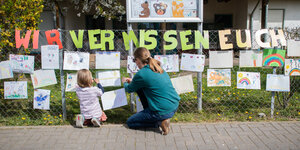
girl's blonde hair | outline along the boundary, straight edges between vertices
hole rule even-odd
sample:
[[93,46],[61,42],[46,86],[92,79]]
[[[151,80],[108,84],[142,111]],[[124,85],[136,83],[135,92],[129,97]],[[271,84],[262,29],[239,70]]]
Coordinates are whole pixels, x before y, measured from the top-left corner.
[[163,70],[160,65],[160,62],[152,58],[150,53],[149,50],[144,47],[140,47],[136,49],[134,53],[134,58],[137,58],[142,61],[141,62],[145,64],[149,64],[151,70],[158,73],[163,73]]
[[78,71],[77,74],[77,83],[79,87],[83,88],[87,87],[91,87],[93,82],[93,78],[91,72],[87,69],[82,69]]

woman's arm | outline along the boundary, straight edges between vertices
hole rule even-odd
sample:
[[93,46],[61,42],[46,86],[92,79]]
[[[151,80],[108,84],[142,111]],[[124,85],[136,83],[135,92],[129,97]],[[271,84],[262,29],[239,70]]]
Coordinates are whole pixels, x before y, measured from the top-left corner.
[[[141,88],[145,86],[145,84],[143,78],[137,73],[132,80],[129,80],[130,78],[123,78],[123,81],[125,81],[124,84],[125,91],[129,93],[134,92],[135,92]],[[125,80],[127,79],[127,81]]]

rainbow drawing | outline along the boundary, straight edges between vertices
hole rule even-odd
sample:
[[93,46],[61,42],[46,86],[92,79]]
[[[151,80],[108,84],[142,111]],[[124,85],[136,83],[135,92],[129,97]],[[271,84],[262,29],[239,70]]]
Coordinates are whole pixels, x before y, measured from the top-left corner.
[[251,84],[250,80],[246,77],[241,78],[238,82],[240,84],[244,84],[248,85]]
[[266,49],[264,50],[263,59],[263,66],[271,66],[280,67],[284,65],[285,57],[285,50],[270,49]]
[[300,69],[298,68],[292,68],[294,69],[290,70],[289,75],[290,76],[300,74]]

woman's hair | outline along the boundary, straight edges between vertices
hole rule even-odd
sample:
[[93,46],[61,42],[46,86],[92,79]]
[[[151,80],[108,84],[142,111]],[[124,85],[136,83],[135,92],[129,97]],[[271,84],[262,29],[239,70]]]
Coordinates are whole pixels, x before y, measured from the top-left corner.
[[87,87],[91,87],[93,82],[93,80],[92,75],[90,71],[86,69],[82,69],[78,71],[77,74],[77,83],[79,87],[83,88]]
[[134,53],[134,58],[137,58],[142,61],[141,62],[145,64],[149,64],[151,70],[158,73],[163,73],[163,70],[160,65],[160,62],[152,58],[150,53],[149,50],[143,47],[140,47],[136,49]]

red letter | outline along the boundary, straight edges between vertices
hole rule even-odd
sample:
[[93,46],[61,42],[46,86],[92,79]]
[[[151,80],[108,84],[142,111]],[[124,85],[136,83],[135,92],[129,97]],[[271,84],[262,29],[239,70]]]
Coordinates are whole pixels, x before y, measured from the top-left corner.
[[38,44],[39,34],[39,30],[34,30],[33,39],[33,49],[38,49]]
[[[55,41],[58,46],[59,44],[59,49],[62,49],[63,47],[61,42],[59,38],[59,34],[60,35],[58,31],[59,30],[48,30],[50,31],[46,31],[45,34],[49,45],[53,45],[53,44]],[[56,35],[52,37],[51,37],[51,33],[53,33]]]
[[15,34],[16,48],[20,48],[22,44],[26,50],[28,47],[30,36],[32,31],[31,30],[27,30],[25,37],[26,38],[22,38],[21,40],[20,35],[20,30],[15,29]]

